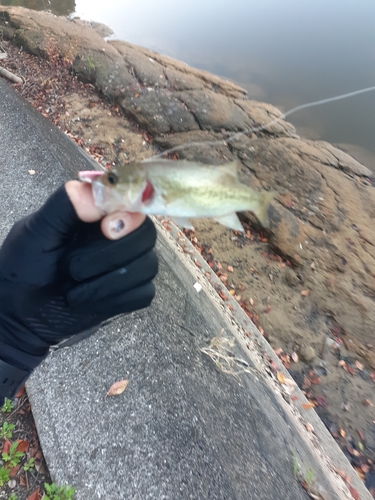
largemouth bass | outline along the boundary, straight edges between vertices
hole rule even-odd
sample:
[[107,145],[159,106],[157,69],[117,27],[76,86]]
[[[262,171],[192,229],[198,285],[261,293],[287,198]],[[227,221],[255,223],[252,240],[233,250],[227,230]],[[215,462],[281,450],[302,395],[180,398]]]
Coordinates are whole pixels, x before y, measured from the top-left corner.
[[79,173],[79,179],[92,183],[93,194],[96,205],[106,214],[119,210],[171,217],[180,227],[192,228],[190,218],[210,218],[232,229],[243,231],[243,228],[235,212],[250,211],[255,214],[263,226],[268,226],[267,212],[270,204],[277,193],[273,191],[255,191],[240,182],[238,178],[236,161],[220,166],[211,166],[183,160],[173,161],[164,159],[132,163],[104,173],[93,171],[84,171]]

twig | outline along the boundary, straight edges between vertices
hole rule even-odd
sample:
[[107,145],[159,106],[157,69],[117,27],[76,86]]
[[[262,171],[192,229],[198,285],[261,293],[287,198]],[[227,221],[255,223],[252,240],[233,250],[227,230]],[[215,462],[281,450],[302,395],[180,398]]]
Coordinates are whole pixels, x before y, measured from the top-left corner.
[[10,421],[9,420],[14,414],[18,412],[21,407],[28,401],[28,397],[26,393],[23,395],[24,399],[23,402],[17,406],[12,413],[11,413],[6,417],[6,421]]
[[2,67],[0,67],[0,76],[2,76],[15,83],[22,83],[23,81],[21,78],[15,75],[9,71]]

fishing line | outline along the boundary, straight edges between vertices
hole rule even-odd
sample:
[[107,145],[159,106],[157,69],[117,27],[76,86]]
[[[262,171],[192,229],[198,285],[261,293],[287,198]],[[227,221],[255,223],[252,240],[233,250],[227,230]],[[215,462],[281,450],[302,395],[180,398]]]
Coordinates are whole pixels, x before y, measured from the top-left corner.
[[279,117],[263,125],[243,130],[234,134],[228,138],[212,141],[193,142],[173,147],[164,151],[143,161],[151,161],[167,154],[182,150],[188,147],[211,146],[225,145],[226,143],[234,140],[245,134],[252,132],[257,132],[265,129],[270,126],[279,122],[289,116],[300,110],[325,104],[336,101],[345,99],[375,90],[375,86],[372,86],[348,93],[300,105],[291,109]]

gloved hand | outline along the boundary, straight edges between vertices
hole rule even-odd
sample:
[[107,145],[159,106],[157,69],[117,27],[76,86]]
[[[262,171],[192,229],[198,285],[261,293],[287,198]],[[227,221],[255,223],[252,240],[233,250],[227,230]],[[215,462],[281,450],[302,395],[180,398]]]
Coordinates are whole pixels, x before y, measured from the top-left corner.
[[100,222],[84,223],[79,218],[63,186],[51,196],[40,210],[16,223],[11,230],[0,250],[0,397],[13,395],[31,372],[47,355],[50,347],[64,339],[88,329],[113,316],[147,307],[154,297],[154,286],[151,281],[157,273],[157,258],[153,250],[156,239],[156,229],[148,217],[140,227],[123,238],[112,241],[105,237],[100,228]]

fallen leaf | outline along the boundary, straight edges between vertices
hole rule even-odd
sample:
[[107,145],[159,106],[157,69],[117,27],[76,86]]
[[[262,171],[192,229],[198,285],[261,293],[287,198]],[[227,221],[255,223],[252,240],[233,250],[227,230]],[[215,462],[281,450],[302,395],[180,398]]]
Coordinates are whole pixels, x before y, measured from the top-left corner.
[[355,371],[354,373],[354,368],[350,365],[345,365],[344,368],[344,370],[348,372],[349,374],[354,375]]
[[341,436],[341,437],[345,438],[346,436],[346,432],[341,428],[340,427],[339,433]]
[[302,404],[303,409],[308,410],[312,408],[314,408],[315,405],[314,404],[309,402],[310,403],[306,403]]
[[291,395],[291,400],[294,401],[298,400],[298,396],[294,395],[292,397]]
[[357,361],[356,360],[355,364],[357,368],[361,371],[363,371],[364,367],[364,366],[361,362]]
[[121,380],[117,382],[116,382],[111,386],[106,395],[109,396],[114,396],[119,395],[127,388],[129,381],[127,380]]
[[[251,306],[254,306],[254,300],[251,298],[250,297],[249,302]],[[375,374],[374,372],[374,376],[375,378]],[[374,380],[375,382],[375,379]]]
[[346,364],[347,363],[343,360],[341,360],[338,362],[338,366],[340,367],[344,367]]
[[309,432],[314,432],[314,428],[310,423],[306,423],[305,426],[306,430]]
[[362,404],[365,406],[374,406],[372,402],[368,399],[366,399],[362,401]]
[[14,397],[16,398],[20,398],[25,392],[25,386],[22,386],[20,390],[16,393]]
[[18,441],[17,451],[22,452],[22,453],[26,451],[29,445],[29,442],[24,440],[19,440],[21,441]]
[[281,372],[277,372],[277,378],[280,383],[283,384],[285,383],[285,377],[283,373]]
[[[275,373],[277,370],[277,364],[272,360],[269,361],[270,365],[270,368],[273,373]],[[375,421],[374,422],[375,424]]]
[[7,453],[8,455],[11,446],[11,442],[7,439],[4,443],[2,450],[2,453]]
[[235,290],[233,289],[232,288],[229,292],[230,295],[234,296],[235,294]]
[[369,472],[370,468],[371,467],[367,464],[361,464],[361,471],[366,474]]
[[309,290],[305,289],[307,290],[302,290],[301,293],[302,296],[308,296],[309,294]]
[[349,484],[347,484],[347,486],[354,500],[360,500],[360,497],[358,491]]
[[11,469],[9,473],[10,477],[10,478],[14,478],[18,472],[21,466],[19,463],[18,465],[17,465]]
[[37,500],[39,499],[39,495],[40,491],[39,488],[33,492],[27,499],[28,500]]
[[14,489],[16,486],[16,481],[13,479],[12,479],[8,481],[8,484],[9,488]]
[[24,475],[21,475],[19,478],[20,487],[21,486],[26,487],[26,480]]
[[354,465],[353,467],[356,472],[362,481],[365,481],[365,475],[360,468],[359,468]]
[[357,429],[357,433],[359,437],[362,442],[364,441],[364,436],[361,430]]
[[296,352],[293,352],[291,356],[292,359],[296,364],[299,360],[299,358]]
[[234,272],[234,268],[230,265],[229,266],[228,264],[227,269],[229,272]]
[[274,349],[275,354],[278,356],[283,352],[283,350],[281,347],[279,348]]
[[348,483],[349,481],[350,483],[350,479],[347,475],[342,469],[338,469],[337,472],[344,480],[344,481]]

